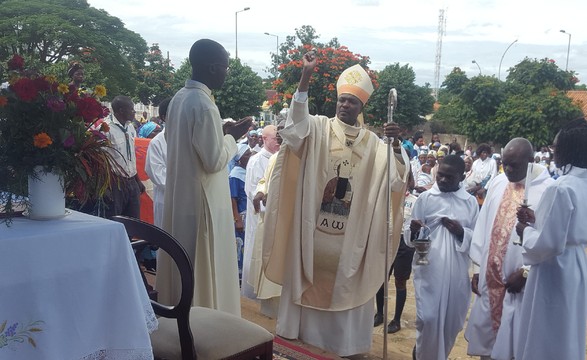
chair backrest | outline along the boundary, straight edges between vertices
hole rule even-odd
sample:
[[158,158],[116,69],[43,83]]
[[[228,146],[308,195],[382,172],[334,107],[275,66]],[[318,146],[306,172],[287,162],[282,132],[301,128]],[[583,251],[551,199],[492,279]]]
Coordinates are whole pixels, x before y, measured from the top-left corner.
[[122,223],[130,237],[138,240],[132,242],[133,247],[142,246],[146,243],[157,246],[161,250],[165,251],[173,260],[177,266],[180,274],[181,284],[181,295],[178,304],[171,306],[158,303],[157,301],[151,300],[152,305],[155,313],[160,316],[177,319],[180,342],[182,355],[182,359],[196,359],[196,354],[194,346],[193,337],[190,327],[189,318],[189,314],[192,302],[194,289],[194,278],[193,267],[187,253],[181,244],[171,235],[158,227],[134,218],[123,216],[113,216],[111,220]]

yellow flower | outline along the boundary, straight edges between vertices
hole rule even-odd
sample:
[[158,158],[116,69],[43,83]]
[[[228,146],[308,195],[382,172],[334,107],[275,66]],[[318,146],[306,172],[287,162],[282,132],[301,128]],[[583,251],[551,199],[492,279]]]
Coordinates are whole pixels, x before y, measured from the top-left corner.
[[53,142],[51,138],[47,133],[43,132],[38,134],[34,135],[34,146],[38,148],[44,148],[52,144],[52,142]]
[[106,95],[106,88],[102,85],[97,85],[96,87],[95,85],[94,93],[98,98],[102,97]]
[[69,91],[69,86],[65,84],[62,83],[58,85],[58,91],[62,94],[67,94]]
[[8,81],[10,85],[14,85],[14,83],[15,83],[19,80],[19,76],[18,75],[13,73],[14,74],[9,75],[9,77]]
[[57,80],[56,76],[52,75],[46,75],[45,78],[45,80],[51,84],[56,83],[57,81]]
[[0,107],[5,107],[8,102],[8,98],[4,96],[0,96]]

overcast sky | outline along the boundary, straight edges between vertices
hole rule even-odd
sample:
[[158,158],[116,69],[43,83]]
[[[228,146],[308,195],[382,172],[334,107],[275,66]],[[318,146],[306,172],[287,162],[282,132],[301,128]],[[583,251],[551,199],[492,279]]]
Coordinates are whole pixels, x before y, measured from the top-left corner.
[[238,54],[240,59],[263,77],[271,64],[270,54],[276,50],[276,37],[265,35],[264,31],[277,35],[281,44],[286,36],[295,34],[295,29],[304,25],[314,26],[323,43],[335,37],[352,51],[370,57],[372,69],[379,70],[392,63],[409,64],[416,72],[416,82],[420,85],[427,83],[433,85],[440,9],[445,9],[446,31],[442,41],[440,81],[455,67],[461,67],[470,77],[479,74],[479,68],[471,61],[475,59],[483,75],[498,75],[501,58],[501,79],[505,79],[508,69],[526,58],[551,58],[564,70],[566,65],[569,34],[571,38],[568,68],[577,72],[581,83],[587,83],[587,28],[586,24],[587,0],[409,0],[404,2],[389,0],[300,0],[296,1],[238,0],[191,1],[185,0],[88,0],[91,6],[102,9],[122,20],[127,28],[140,34],[149,44],[158,43],[164,54],[168,52],[175,67],[179,67],[194,41],[203,38],[210,38],[223,44],[233,58],[235,53],[235,13],[248,6],[250,10],[238,13]]

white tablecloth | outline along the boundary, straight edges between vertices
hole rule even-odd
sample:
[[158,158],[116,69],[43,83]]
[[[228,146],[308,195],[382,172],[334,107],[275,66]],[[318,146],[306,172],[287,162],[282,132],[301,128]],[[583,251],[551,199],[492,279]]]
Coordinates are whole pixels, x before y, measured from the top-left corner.
[[125,230],[122,224],[73,211],[71,215],[58,220],[36,221],[20,218],[15,219],[9,227],[0,222],[0,360],[14,360],[53,359],[57,360],[98,359],[153,359],[149,335],[157,326],[157,321],[153,312]]

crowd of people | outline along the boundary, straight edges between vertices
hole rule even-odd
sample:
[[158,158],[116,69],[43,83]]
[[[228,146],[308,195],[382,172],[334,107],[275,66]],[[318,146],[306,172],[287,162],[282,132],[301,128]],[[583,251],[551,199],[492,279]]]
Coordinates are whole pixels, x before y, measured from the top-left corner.
[[[136,169],[135,137],[150,137],[144,169],[154,185],[154,223],[174,236],[188,252],[196,274],[193,305],[214,308],[240,316],[240,296],[260,300],[262,313],[277,319],[276,334],[288,339],[298,339],[344,357],[370,351],[373,327],[383,324],[383,284],[393,272],[396,290],[395,313],[385,330],[390,333],[400,331],[409,278],[413,270],[417,335],[412,357],[419,360],[447,359],[469,311],[471,295],[475,297],[465,332],[469,354],[485,359],[581,359],[585,357],[587,283],[586,230],[583,220],[587,214],[587,122],[584,118],[569,122],[549,145],[536,150],[526,138],[511,139],[499,153],[486,144],[463,150],[456,140],[443,145],[436,133],[426,145],[422,131],[408,138],[393,121],[382,128],[388,143],[363,126],[361,113],[374,89],[369,75],[359,64],[346,69],[338,78],[336,117],[310,115],[308,93],[317,60],[315,51],[304,54],[301,78],[290,105],[279,124],[256,128],[252,118],[223,122],[211,92],[222,87],[228,71],[228,53],[219,43],[205,38],[194,43],[189,54],[192,76],[180,91],[159,105],[159,123],[146,121],[137,128],[132,100],[124,95],[113,98],[109,135],[120,170],[121,186],[113,190],[106,216],[121,214],[139,218],[139,197],[144,188]],[[172,304],[178,301],[181,284],[171,260],[166,254],[158,253],[156,287],[161,302]],[[430,239],[429,264],[419,264],[414,258],[414,244],[423,237]]]

